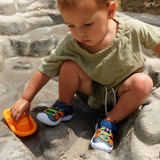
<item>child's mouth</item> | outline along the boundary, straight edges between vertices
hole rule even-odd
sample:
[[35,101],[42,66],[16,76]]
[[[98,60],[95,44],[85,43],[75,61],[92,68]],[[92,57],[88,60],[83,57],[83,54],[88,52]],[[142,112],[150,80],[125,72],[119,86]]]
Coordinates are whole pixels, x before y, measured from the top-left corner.
[[91,41],[89,40],[82,40],[83,43],[89,43]]

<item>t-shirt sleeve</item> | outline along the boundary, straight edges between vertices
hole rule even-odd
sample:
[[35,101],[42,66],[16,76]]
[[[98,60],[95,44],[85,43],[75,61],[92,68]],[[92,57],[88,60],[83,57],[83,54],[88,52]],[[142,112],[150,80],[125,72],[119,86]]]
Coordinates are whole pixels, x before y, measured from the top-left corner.
[[142,44],[143,44],[145,48],[149,49],[153,49],[154,48],[159,44],[160,40],[160,28],[159,30],[155,27],[150,25],[143,22],[141,22],[139,21],[137,26],[140,28],[138,28],[139,36],[140,40]]
[[38,68],[38,70],[46,75],[53,77],[55,77],[59,74],[59,70],[61,65],[63,61],[57,56],[56,56],[54,52],[56,51],[54,50],[53,50],[50,55],[46,57]]
[[53,77],[54,77],[58,76],[61,65],[65,60],[69,59],[69,57],[65,56],[63,56],[61,55],[64,49],[67,53],[67,47],[66,47],[69,42],[71,38],[71,37],[72,36],[68,35],[66,36],[62,39],[54,50],[46,57],[38,68],[38,70],[46,75]]

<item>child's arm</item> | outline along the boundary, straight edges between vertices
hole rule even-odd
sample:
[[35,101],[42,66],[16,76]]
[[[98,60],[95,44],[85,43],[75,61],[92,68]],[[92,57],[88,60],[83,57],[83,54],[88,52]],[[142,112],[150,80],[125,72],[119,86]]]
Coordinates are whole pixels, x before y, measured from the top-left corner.
[[160,56],[160,43],[152,50]]
[[38,69],[34,74],[30,82],[22,95],[22,96],[11,108],[11,115],[13,120],[17,122],[20,118],[25,111],[28,117],[29,114],[30,106],[30,104],[32,100],[39,91],[39,90],[52,78],[42,73],[41,73]]

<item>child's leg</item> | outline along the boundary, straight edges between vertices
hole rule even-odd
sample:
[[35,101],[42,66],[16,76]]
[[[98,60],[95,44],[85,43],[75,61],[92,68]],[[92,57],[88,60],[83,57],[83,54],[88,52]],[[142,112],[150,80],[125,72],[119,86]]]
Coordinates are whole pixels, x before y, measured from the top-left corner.
[[116,105],[113,109],[104,119],[110,122],[117,123],[124,119],[136,110],[146,99],[150,93],[152,89],[153,85],[152,79],[147,75],[143,73],[136,73],[123,82],[118,91],[118,101]]
[[71,106],[74,95],[76,92],[78,90],[89,96],[90,96],[92,92],[91,85],[91,80],[83,71],[77,64],[72,61],[65,61],[62,65],[60,70],[59,79],[59,98],[60,102],[62,102],[66,104]]
[[148,96],[152,89],[153,85],[152,79],[147,75],[142,73],[136,73],[127,79],[120,87],[118,91],[118,97],[119,97],[118,101],[116,105],[108,115],[102,120],[98,122],[98,128],[91,140],[91,144],[92,148],[102,150],[109,152],[111,152],[113,148],[113,134],[117,129],[116,125],[113,123],[117,123],[119,122],[128,116],[138,108],[145,100]]
[[65,61],[61,66],[59,77],[59,101],[61,101],[54,104],[53,105],[53,106],[45,110],[40,113],[38,113],[37,118],[40,121],[46,124],[51,126],[55,126],[59,124],[62,121],[67,121],[71,119],[72,119],[72,102],[74,95],[77,90],[79,90],[85,94],[89,96],[90,96],[92,91],[91,86],[91,80],[82,70],[77,64],[72,61]]

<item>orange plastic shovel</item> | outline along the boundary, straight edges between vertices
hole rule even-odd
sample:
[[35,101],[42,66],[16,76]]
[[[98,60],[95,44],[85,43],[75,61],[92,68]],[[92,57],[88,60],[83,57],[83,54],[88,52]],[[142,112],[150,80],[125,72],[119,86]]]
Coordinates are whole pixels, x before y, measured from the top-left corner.
[[34,133],[37,129],[37,125],[31,116],[30,114],[28,118],[25,114],[25,113],[22,115],[20,119],[17,123],[13,121],[11,116],[10,109],[5,109],[7,110],[3,111],[3,116],[8,124],[13,133],[15,133],[17,136],[22,137],[28,136]]

